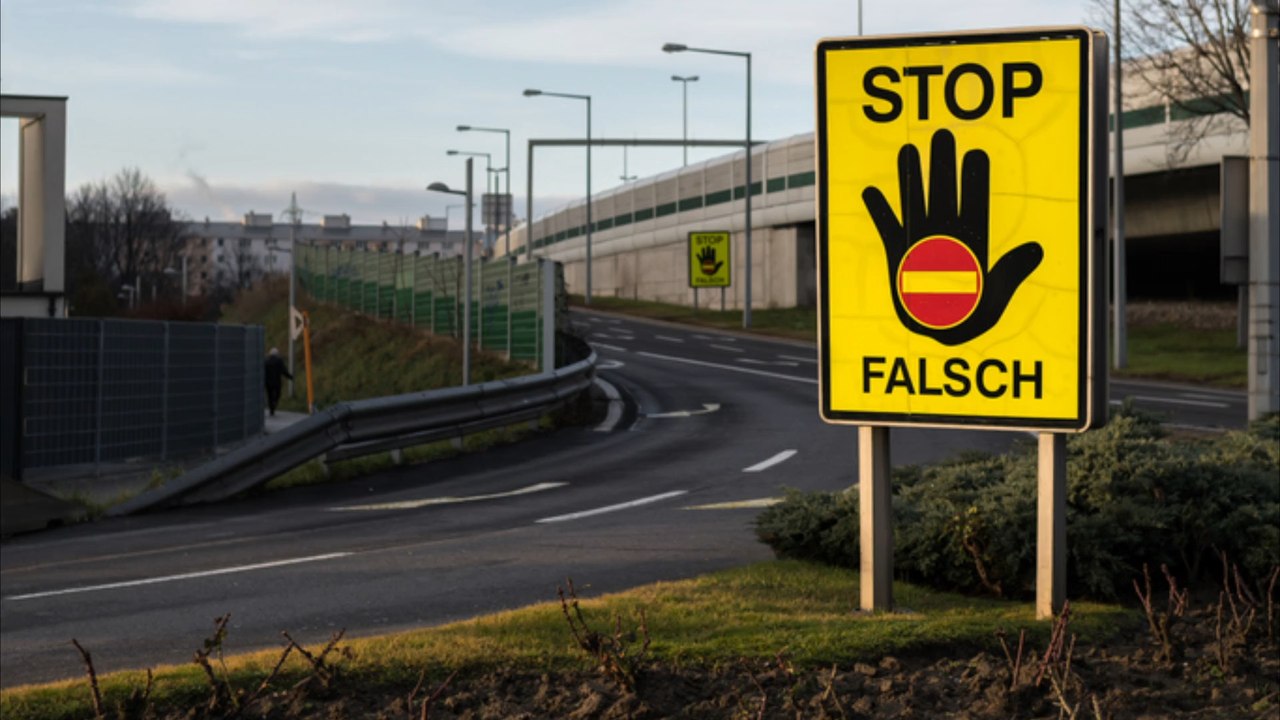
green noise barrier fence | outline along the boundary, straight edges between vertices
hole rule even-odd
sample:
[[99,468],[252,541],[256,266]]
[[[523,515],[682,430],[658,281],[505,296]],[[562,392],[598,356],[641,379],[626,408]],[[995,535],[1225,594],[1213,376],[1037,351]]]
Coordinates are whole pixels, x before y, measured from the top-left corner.
[[[299,242],[295,247],[295,275],[300,287],[319,300],[334,303],[362,313],[422,328],[438,335],[461,336],[463,319],[464,258],[460,257],[421,256],[328,244]],[[514,257],[473,262],[471,336],[477,348],[504,354],[507,358],[538,364],[543,355],[542,278],[538,263],[516,264]]]

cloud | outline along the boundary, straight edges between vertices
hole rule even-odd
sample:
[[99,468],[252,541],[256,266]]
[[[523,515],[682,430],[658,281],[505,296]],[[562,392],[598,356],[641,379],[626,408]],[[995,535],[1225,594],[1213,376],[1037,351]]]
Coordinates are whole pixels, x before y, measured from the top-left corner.
[[[289,204],[291,193],[296,192],[299,206],[303,208],[305,221],[314,222],[324,215],[347,214],[357,224],[415,224],[420,216],[445,217],[446,206],[458,203],[460,198],[426,191],[420,187],[381,185],[357,185],[327,182],[296,182],[276,181],[254,185],[234,184],[213,182],[194,170],[189,170],[183,178],[157,182],[173,209],[189,218],[236,221],[249,211],[271,213],[278,219]],[[549,195],[536,197],[534,211],[537,216],[561,206],[575,198]],[[521,212],[524,207],[524,197],[516,196],[515,205]],[[454,222],[460,222],[461,214],[453,211]]]
[[[187,177],[190,181],[196,196],[205,202],[217,207],[219,219],[233,219],[236,215],[235,209],[224,200],[220,195],[210,184],[205,177],[194,170],[187,170]],[[171,203],[175,201],[169,198]]]
[[[788,84],[811,85],[813,81],[813,47],[819,39],[857,34],[857,4],[842,0],[698,0],[622,0],[579,7],[563,7],[561,13],[546,12],[496,23],[462,22],[445,34],[433,34],[428,37],[438,45],[459,54],[527,62],[672,68],[676,63],[661,52],[662,44],[673,41],[697,47],[752,52],[755,77]],[[916,0],[909,14],[868,7],[876,16],[865,17],[867,33],[909,33],[1022,25],[1076,24],[1082,21],[1082,0],[1029,0],[1011,5],[1002,0],[973,0],[965,3],[937,0]]]
[[17,68],[19,72],[6,74],[6,91],[11,91],[12,80],[16,77],[18,85],[23,87],[64,88],[86,82],[115,83],[132,89],[144,86],[161,87],[183,87],[218,82],[221,78],[217,75],[157,57],[142,57],[125,51],[112,58],[78,54],[76,50],[54,54],[36,55],[24,50],[18,51],[6,48],[4,64],[6,68]]
[[[229,26],[246,38],[269,40],[316,40],[345,43],[363,43],[413,39],[457,55],[489,60],[581,65],[607,65],[669,69],[678,64],[659,51],[664,42],[683,42],[694,46],[753,52],[754,73],[760,80],[800,85],[812,84],[812,48],[819,38],[857,34],[859,4],[845,0],[602,0],[591,2],[482,3],[468,6],[396,0],[132,0],[125,11],[137,18],[163,22]],[[886,3],[866,3],[864,19],[867,33],[907,33],[1029,25],[1076,24],[1083,20],[1085,0],[1027,0],[1012,4],[1004,0],[915,0],[909,13]]]
[[126,13],[141,19],[175,23],[233,26],[245,37],[264,39],[315,39],[336,42],[373,42],[404,35],[404,23],[414,7],[394,0],[219,0],[136,0],[127,6]]

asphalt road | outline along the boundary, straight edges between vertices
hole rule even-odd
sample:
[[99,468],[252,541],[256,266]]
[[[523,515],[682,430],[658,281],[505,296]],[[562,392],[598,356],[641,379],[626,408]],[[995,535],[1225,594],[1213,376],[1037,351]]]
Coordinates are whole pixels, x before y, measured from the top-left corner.
[[[92,651],[99,671],[188,662],[218,615],[231,612],[228,652],[276,646],[282,629],[302,641],[320,641],[340,627],[357,636],[431,625],[554,599],[557,585],[570,576],[584,596],[766,559],[771,553],[753,538],[754,502],[778,496],[783,487],[836,490],[855,483],[856,429],[822,424],[816,413],[816,360],[813,346],[580,313],[574,316],[602,357],[600,379],[620,393],[612,428],[574,428],[494,451],[385,472],[359,481],[281,492],[248,500],[107,521],[11,539],[0,554],[0,684],[6,686],[78,676],[82,670],[72,637]],[[1115,383],[1112,400],[1131,395],[1141,405],[1168,412],[1170,422],[1191,426],[1242,425],[1244,395],[1145,383]],[[963,450],[999,451],[1028,438],[1025,433],[902,429],[892,432],[891,451],[894,464],[929,463]]]

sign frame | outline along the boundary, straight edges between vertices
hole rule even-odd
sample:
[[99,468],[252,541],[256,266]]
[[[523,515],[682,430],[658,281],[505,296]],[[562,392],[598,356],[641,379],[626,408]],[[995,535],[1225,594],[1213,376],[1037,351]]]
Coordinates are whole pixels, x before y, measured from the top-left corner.
[[[815,49],[816,105],[815,160],[817,173],[815,197],[819,318],[819,378],[820,416],[829,424],[1015,430],[1038,432],[1079,432],[1105,424],[1108,409],[1106,348],[1107,274],[1108,165],[1106,159],[1108,126],[1106,37],[1083,25],[951,33],[820,39]],[[1074,154],[1078,159],[1078,268],[1077,272],[1078,324],[1075,370],[1077,378],[1074,414],[1070,417],[1029,417],[989,413],[959,414],[884,411],[832,406],[831,276],[829,222],[831,208],[830,151],[828,120],[828,63],[831,53],[869,49],[923,48],[1040,41],[1074,40],[1079,42],[1079,144]],[[942,78],[938,77],[933,91],[941,90]],[[875,261],[884,263],[883,254]]]
[[[732,287],[732,235],[731,231],[709,230],[702,231],[690,231],[687,236],[688,253],[687,257],[688,279],[689,287],[695,290],[705,288],[721,288]],[[713,263],[716,259],[714,252],[715,247],[723,247],[724,255],[720,262],[723,266],[723,273],[717,271],[708,276],[704,273],[704,277],[708,277],[710,281],[698,283],[694,281],[700,278],[697,269],[700,263],[697,248],[696,236],[715,236],[717,239],[711,256]],[[724,282],[718,282],[722,276]]]

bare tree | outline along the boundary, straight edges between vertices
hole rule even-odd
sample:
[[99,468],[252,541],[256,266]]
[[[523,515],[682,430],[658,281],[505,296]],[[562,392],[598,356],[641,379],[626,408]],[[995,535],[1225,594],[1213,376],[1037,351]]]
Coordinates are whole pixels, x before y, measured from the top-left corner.
[[1248,0],[1129,0],[1125,3],[1126,15],[1122,20],[1125,34],[1123,40],[1136,57],[1132,67],[1147,86],[1189,115],[1228,113],[1249,123],[1249,105],[1247,95],[1250,58]]
[[141,279],[148,286],[167,286],[173,281],[164,274],[178,258],[184,238],[185,223],[170,210],[165,197],[141,171],[135,168],[126,168],[109,180],[81,185],[67,201],[67,227],[68,273],[74,283],[78,279],[85,284],[104,284],[115,289]]
[[[1170,125],[1173,152],[1184,153],[1207,135],[1227,128],[1233,119],[1249,123],[1248,80],[1250,61],[1248,0],[1122,0],[1121,41],[1126,57],[1126,72],[1133,82],[1126,82],[1126,100],[1136,106],[1166,105],[1172,119],[1184,121]],[[1113,23],[1113,0],[1095,0],[1095,15],[1106,27]]]

